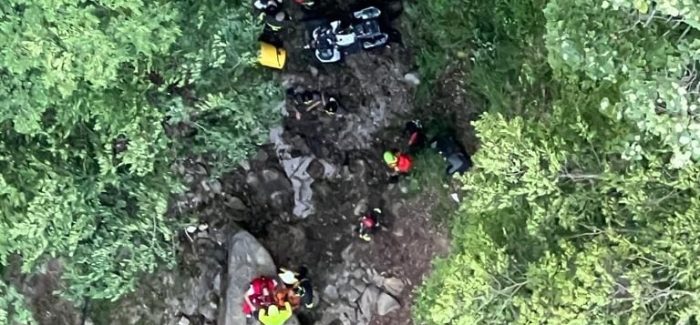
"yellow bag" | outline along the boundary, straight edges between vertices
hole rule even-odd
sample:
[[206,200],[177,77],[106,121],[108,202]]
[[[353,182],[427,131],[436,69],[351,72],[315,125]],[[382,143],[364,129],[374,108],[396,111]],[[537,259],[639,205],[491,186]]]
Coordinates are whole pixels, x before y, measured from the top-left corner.
[[259,63],[264,66],[277,69],[282,69],[286,62],[286,50],[283,48],[279,48],[271,44],[265,42],[261,42],[261,47],[258,59]]

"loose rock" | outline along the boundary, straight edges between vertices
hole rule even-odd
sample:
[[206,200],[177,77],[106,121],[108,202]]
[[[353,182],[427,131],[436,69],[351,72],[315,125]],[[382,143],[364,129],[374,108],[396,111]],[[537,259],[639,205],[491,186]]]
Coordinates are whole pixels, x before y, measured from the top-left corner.
[[386,293],[381,293],[377,301],[377,315],[383,316],[391,312],[400,308],[399,302],[395,298],[390,295]]
[[266,151],[261,149],[256,154],[253,159],[257,161],[263,162],[267,160],[269,156]]
[[341,253],[341,258],[345,261],[349,261],[353,259],[354,255],[352,252],[353,245],[351,244],[350,243]]
[[332,285],[329,285],[324,289],[323,294],[324,299],[330,302],[333,302],[338,300],[339,299],[339,295],[338,291],[336,287]]
[[219,272],[214,279],[212,286],[215,293],[218,294],[221,292],[221,275]]
[[220,181],[218,180],[211,180],[209,184],[210,187],[212,192],[216,194],[220,194],[222,191],[222,185]]
[[384,280],[383,285],[384,289],[389,293],[394,296],[400,296],[400,294],[403,290],[405,286],[405,284],[402,280],[398,278],[392,277],[393,278],[388,278]]
[[380,291],[377,287],[373,286],[368,286],[360,298],[359,304],[360,312],[364,315],[372,315],[376,309],[376,305],[378,297],[379,297]]
[[258,177],[253,173],[252,172],[248,174],[246,178],[246,183],[252,187],[258,187],[260,183],[260,181]]
[[313,78],[316,78],[318,76],[319,72],[320,71],[316,68],[310,65],[309,66],[309,71]]
[[244,169],[246,171],[250,170],[251,168],[249,161],[245,160],[244,160],[239,163],[240,167]]
[[286,192],[282,191],[276,191],[270,194],[270,205],[276,209],[281,210],[285,207],[286,203],[286,199],[287,197]]
[[226,200],[225,201],[225,205],[234,210],[242,211],[247,209],[247,207],[241,199],[237,197],[233,196],[227,196]]
[[212,302],[200,306],[198,310],[200,314],[209,320],[215,320],[216,318],[217,304]]
[[364,292],[367,287],[367,285],[361,281],[354,279],[353,278],[350,282],[350,284],[355,291],[360,292]]
[[267,169],[262,171],[262,175],[265,182],[272,182],[277,180],[280,178],[280,174],[278,171],[271,169]]
[[344,289],[344,293],[343,293],[348,303],[354,304],[360,298],[361,292],[356,290],[347,284],[343,289]]
[[415,86],[418,86],[421,82],[421,81],[417,74],[415,73],[408,73],[404,75],[404,81]]
[[362,198],[355,206],[354,211],[353,210],[354,215],[359,216],[365,212],[368,208],[368,206],[367,199]]

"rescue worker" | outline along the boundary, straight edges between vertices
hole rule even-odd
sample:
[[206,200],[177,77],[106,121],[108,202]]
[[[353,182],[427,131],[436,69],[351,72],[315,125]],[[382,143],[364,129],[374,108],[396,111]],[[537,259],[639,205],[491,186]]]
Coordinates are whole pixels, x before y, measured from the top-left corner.
[[261,309],[270,305],[274,304],[275,301],[273,295],[276,291],[278,284],[274,279],[263,276],[253,279],[248,289],[245,294],[243,306],[243,312],[247,317],[251,317]]
[[423,148],[425,144],[426,138],[424,130],[420,120],[413,120],[406,123],[404,127],[404,133],[408,138],[408,144],[409,152],[414,152],[418,150]]
[[284,307],[285,303],[289,303],[294,311],[301,306],[301,297],[295,294],[294,290],[285,286],[282,287],[277,289],[274,295],[275,304],[279,307]]
[[400,174],[407,174],[410,170],[413,164],[412,159],[408,154],[400,152],[397,150],[393,149],[384,152],[383,157],[384,161],[389,168],[394,172]]
[[289,302],[284,302],[284,308],[280,309],[274,304],[266,308],[261,310],[258,316],[258,320],[264,325],[282,325],[291,318],[293,313],[292,308]]
[[276,33],[283,29],[287,25],[290,18],[284,11],[278,10],[274,7],[273,7],[261,13],[259,17],[260,20],[264,21],[266,29],[267,30],[272,33]]
[[287,97],[291,102],[295,106],[307,106],[311,105],[315,102],[321,100],[321,93],[317,91],[298,90],[292,87],[289,87],[286,92]]
[[382,209],[376,208],[361,217],[359,225],[356,230],[360,238],[366,241],[371,241],[373,234],[380,228],[380,224],[379,220],[382,214]]
[[322,95],[320,92],[316,91],[303,91],[296,94],[296,103],[307,106],[313,105],[315,103],[321,101]]
[[338,111],[339,105],[339,104],[335,97],[329,96],[325,105],[324,106],[324,110],[327,114],[332,115],[333,115]]
[[279,31],[286,26],[290,18],[282,9],[282,0],[256,0],[254,3],[254,7],[260,12],[259,19],[265,23],[267,31],[274,33]]
[[308,271],[305,267],[301,267],[297,273],[289,269],[280,267],[278,271],[278,276],[287,287],[291,289],[294,295],[298,296],[306,308],[313,308],[313,288],[310,280],[308,276]]
[[329,94],[316,91],[297,91],[290,87],[287,91],[287,95],[295,106],[303,107],[302,111],[308,112],[319,107],[321,107],[326,114],[333,115],[337,112],[340,106],[337,99]]

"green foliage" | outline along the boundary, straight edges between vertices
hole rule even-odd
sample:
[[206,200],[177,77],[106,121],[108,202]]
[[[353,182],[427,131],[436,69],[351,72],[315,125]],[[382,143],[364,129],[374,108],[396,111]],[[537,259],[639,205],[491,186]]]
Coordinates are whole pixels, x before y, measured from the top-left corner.
[[614,1],[597,5],[593,1],[552,1],[545,10],[547,18],[547,43],[549,52],[549,63],[560,78],[579,83],[585,90],[600,87],[600,83],[607,84],[607,89],[615,90],[602,98],[600,104],[604,113],[613,118],[635,124],[639,129],[638,134],[630,134],[630,138],[625,144],[625,157],[641,160],[646,150],[654,150],[641,145],[649,137],[659,139],[675,153],[670,163],[678,169],[700,159],[700,124],[698,113],[700,83],[697,79],[697,64],[700,57],[700,41],[696,38],[700,32],[697,20],[700,10],[697,4],[664,1],[655,6],[645,1]]
[[217,174],[228,169],[249,155],[253,144],[261,144],[266,140],[268,127],[278,119],[277,108],[282,95],[279,88],[271,80],[271,73],[255,69],[256,55],[258,46],[257,38],[263,28],[253,19],[246,2],[233,7],[229,1],[187,1],[182,4],[182,12],[197,13],[193,16],[183,16],[180,24],[187,35],[179,40],[171,56],[163,59],[161,65],[167,68],[160,71],[166,81],[163,86],[175,84],[183,88],[190,96],[166,98],[170,124],[195,130],[195,136],[178,141],[178,149],[182,155],[211,155],[212,166]]
[[[74,285],[69,292],[78,297],[85,295],[98,298],[115,297],[132,288],[135,274],[155,268],[159,257],[168,257],[170,232],[163,219],[172,182],[167,174],[169,142],[159,122],[166,116],[143,95],[150,86],[140,75],[149,64],[151,56],[164,55],[180,33],[173,22],[179,13],[167,5],[157,6],[155,2],[115,4],[111,7],[61,3],[61,13],[51,4],[40,1],[29,1],[20,6],[9,3],[2,7],[1,39],[16,45],[4,48],[1,68],[6,76],[2,80],[3,101],[0,125],[2,129],[0,165],[2,169],[1,217],[6,231],[0,242],[0,262],[5,265],[10,254],[20,254],[23,259],[23,271],[28,272],[46,256],[73,257],[67,275]],[[128,150],[115,154],[112,144],[118,139],[128,139]]]
[[441,186],[448,177],[444,175],[445,163],[441,157],[428,149],[426,149],[414,155],[413,156],[413,165],[411,173],[402,178],[400,178],[402,186],[406,187],[409,194],[418,194],[427,189],[437,188],[441,188]]
[[420,196],[424,198],[429,197],[432,201],[430,213],[437,217],[445,216],[441,219],[437,219],[433,220],[437,222],[449,221],[449,213],[453,211],[457,207],[457,203],[451,198],[450,194],[458,192],[460,185],[455,176],[455,181],[445,174],[446,163],[443,158],[430,149],[425,149],[413,156],[414,160],[414,164],[409,175],[400,177],[398,185],[406,197]]
[[[695,313],[697,284],[697,263],[684,257],[696,254],[700,238],[693,229],[698,227],[698,192],[694,185],[700,176],[700,169],[693,167],[676,174],[659,160],[648,160],[649,167],[622,162],[616,154],[604,155],[593,151],[598,141],[606,141],[611,136],[590,137],[590,133],[572,137],[582,125],[556,105],[555,115],[547,125],[518,118],[507,120],[501,115],[486,114],[476,125],[482,140],[482,149],[475,157],[475,165],[482,167],[465,177],[465,189],[469,194],[462,209],[453,221],[453,236],[457,246],[455,255],[440,263],[436,275],[423,290],[420,315],[435,324],[505,323],[522,324],[540,323],[545,319],[564,324],[591,323],[674,323]],[[430,290],[445,283],[453,285],[451,290]],[[488,258],[472,254],[489,252],[488,246],[494,247]]]
[[[435,273],[421,288],[415,313],[418,321],[433,324],[687,324],[700,315],[700,265],[694,257],[700,248],[700,190],[700,165],[693,158],[694,140],[699,136],[693,107],[697,102],[695,76],[698,5],[687,2],[557,0],[546,3],[523,1],[518,8],[539,7],[546,19],[526,23],[515,10],[504,15],[481,16],[498,28],[485,28],[489,23],[480,22],[474,34],[492,35],[494,30],[514,30],[523,39],[544,38],[545,43],[533,42],[535,49],[495,42],[495,52],[519,49],[519,54],[494,56],[493,64],[520,68],[516,84],[512,75],[479,73],[479,59],[475,60],[471,89],[487,99],[485,112],[475,124],[481,148],[474,158],[476,168],[463,179],[467,198],[452,220],[453,254],[448,258],[437,262]],[[453,9],[468,13],[495,10],[499,7],[475,2]],[[486,80],[514,85],[497,91],[474,82]],[[462,45],[480,51],[474,39]],[[503,103],[513,104],[508,111]]]
[[[178,13],[170,5],[156,1],[119,1],[106,4],[84,4],[73,1],[36,1],[5,1],[0,6],[0,40],[5,46],[0,56],[3,67],[2,107],[0,114],[4,121],[12,120],[15,132],[34,136],[46,128],[41,121],[48,110],[53,109],[57,111],[53,125],[68,128],[73,126],[74,121],[86,122],[94,119],[98,121],[109,117],[110,107],[106,105],[88,105],[90,96],[112,88],[123,76],[137,77],[138,68],[146,66],[151,56],[165,55],[180,33],[174,22]],[[74,99],[84,98],[83,103]]]
[[12,286],[0,281],[0,324],[8,324],[29,325],[36,324],[32,316],[31,311],[28,310],[24,302],[24,296],[21,294]]
[[469,70],[470,77],[467,81],[469,85],[483,101],[482,105],[487,106],[505,113],[516,113],[540,104],[548,94],[544,89],[546,85],[541,83],[548,73],[544,59],[546,55],[540,35],[544,33],[542,6],[546,1],[500,0],[482,4],[469,1],[458,2],[441,0],[439,1],[421,1],[410,4],[406,11],[410,19],[407,24],[411,45],[417,52],[417,61],[422,77],[428,81],[421,86],[422,98],[426,103],[430,102],[431,87],[453,69]]
[[8,257],[16,254],[22,257],[22,270],[28,273],[50,256],[66,258],[67,296],[75,298],[115,299],[134,288],[140,274],[174,263],[172,244],[172,221],[164,218],[170,194],[183,188],[170,172],[172,161],[194,155],[203,155],[221,170],[241,160],[262,140],[268,125],[274,121],[275,90],[270,75],[253,69],[257,34],[260,29],[249,17],[247,3],[215,1],[112,1],[84,2],[31,0],[3,2],[0,6],[0,41],[5,45],[0,53],[0,187],[0,222],[3,226],[3,235],[0,239],[0,266],[7,265]]

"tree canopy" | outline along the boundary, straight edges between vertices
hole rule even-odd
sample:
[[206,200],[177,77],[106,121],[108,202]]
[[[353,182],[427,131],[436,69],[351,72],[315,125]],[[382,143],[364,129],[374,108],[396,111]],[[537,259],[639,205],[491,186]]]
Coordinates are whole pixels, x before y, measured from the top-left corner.
[[[4,228],[0,240],[0,270],[8,266],[11,256],[21,256],[22,271],[29,272],[49,257],[64,258],[68,286],[65,293],[70,297],[114,299],[133,288],[140,273],[153,271],[158,264],[173,264],[172,240],[175,221],[164,217],[171,193],[182,190],[182,186],[170,169],[173,162],[190,157],[205,156],[215,171],[233,166],[265,139],[267,127],[277,119],[274,109],[279,94],[269,74],[254,67],[258,35],[262,27],[249,15],[248,3],[237,1],[184,1],[138,0],[120,1],[11,0],[0,3],[0,92],[0,223]],[[0,311],[10,301],[0,299]]]
[[[700,313],[700,266],[695,258],[700,252],[700,174],[697,64],[700,7],[693,1],[593,1],[587,0],[503,1],[488,5],[475,2],[461,7],[446,7],[435,15],[447,17],[460,10],[467,20],[487,20],[472,23],[474,35],[451,40],[472,46],[471,87],[484,101],[485,113],[474,123],[481,145],[474,158],[476,168],[462,179],[467,197],[452,221],[453,255],[437,263],[435,273],[424,285],[418,298],[417,318],[430,324],[691,324]],[[498,71],[516,72],[515,76]]]

